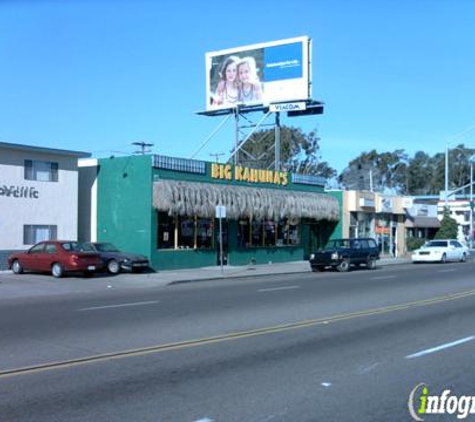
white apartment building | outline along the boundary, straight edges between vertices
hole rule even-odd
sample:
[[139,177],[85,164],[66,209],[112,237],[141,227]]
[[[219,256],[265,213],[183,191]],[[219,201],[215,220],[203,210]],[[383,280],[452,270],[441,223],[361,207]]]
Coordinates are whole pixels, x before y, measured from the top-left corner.
[[0,269],[4,269],[6,258],[12,251],[28,249],[32,245],[42,240],[51,239],[76,239],[78,231],[78,158],[90,157],[89,153],[48,148],[0,142]]

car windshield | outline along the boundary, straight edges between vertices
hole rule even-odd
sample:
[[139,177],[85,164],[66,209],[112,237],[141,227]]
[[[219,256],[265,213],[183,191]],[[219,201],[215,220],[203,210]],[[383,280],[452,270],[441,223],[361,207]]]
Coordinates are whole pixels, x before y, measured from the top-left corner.
[[447,242],[445,241],[430,241],[424,246],[428,248],[435,247],[447,247]]
[[98,252],[119,252],[119,250],[111,243],[95,243],[94,245]]
[[337,248],[349,248],[349,240],[345,239],[337,239],[339,240],[334,240],[329,242],[325,247],[324,249],[327,250],[329,250]]
[[84,243],[72,242],[65,242],[67,243],[62,243],[61,245],[65,250],[75,252],[94,252],[94,250],[92,246],[88,244]]

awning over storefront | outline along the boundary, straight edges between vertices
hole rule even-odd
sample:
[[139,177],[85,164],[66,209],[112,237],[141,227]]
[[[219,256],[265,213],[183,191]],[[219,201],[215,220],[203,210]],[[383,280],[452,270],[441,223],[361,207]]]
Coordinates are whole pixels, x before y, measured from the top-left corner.
[[289,218],[293,219],[306,218],[337,221],[339,217],[339,207],[336,199],[326,194],[285,190],[259,188],[220,184],[167,180],[161,180],[154,183],[153,192],[153,205],[157,210],[166,212],[170,214],[185,215],[203,217],[214,217],[216,204],[226,206],[227,219],[247,218],[264,218],[268,219]]
[[416,217],[408,218],[406,222],[406,227],[411,228],[438,228],[440,227],[440,223],[437,217],[426,217],[420,216],[422,217]]

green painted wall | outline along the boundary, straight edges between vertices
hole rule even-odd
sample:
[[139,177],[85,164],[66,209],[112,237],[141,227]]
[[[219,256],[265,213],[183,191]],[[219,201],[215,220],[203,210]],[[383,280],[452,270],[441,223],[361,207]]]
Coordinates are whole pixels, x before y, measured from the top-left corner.
[[167,270],[180,269],[204,267],[216,265],[217,256],[215,251],[209,250],[205,251],[199,250],[155,250],[157,249],[151,251],[151,257],[152,265],[155,270]]
[[332,232],[330,237],[331,239],[335,239],[342,238],[343,236],[343,227],[342,229],[343,221],[343,191],[329,191],[328,194],[338,200],[339,208],[339,220]]
[[119,157],[99,160],[98,193],[98,220],[97,237],[99,241],[109,241],[113,243],[119,248],[124,250],[143,254],[150,258],[152,248],[151,240],[154,236],[155,229],[152,225],[152,175],[151,156],[141,156]]

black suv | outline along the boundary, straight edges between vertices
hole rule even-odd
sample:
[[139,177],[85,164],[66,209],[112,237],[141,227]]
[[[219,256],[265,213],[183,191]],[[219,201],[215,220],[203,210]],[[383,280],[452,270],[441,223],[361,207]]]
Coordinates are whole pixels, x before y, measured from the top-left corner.
[[351,265],[358,266],[363,263],[368,269],[376,269],[376,260],[379,259],[379,249],[375,240],[371,238],[355,238],[353,239],[338,239],[332,240],[322,249],[310,255],[310,263],[312,271],[324,271],[326,267],[336,268],[338,271],[343,272],[349,271]]

